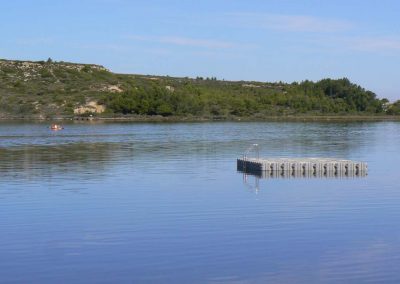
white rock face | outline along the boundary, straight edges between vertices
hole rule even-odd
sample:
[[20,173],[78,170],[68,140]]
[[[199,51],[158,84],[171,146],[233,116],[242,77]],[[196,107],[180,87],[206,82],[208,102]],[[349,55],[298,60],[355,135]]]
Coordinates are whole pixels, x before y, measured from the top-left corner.
[[100,105],[95,101],[91,101],[86,104],[86,105],[78,107],[74,109],[74,114],[78,114],[93,113],[102,113],[105,111],[105,107],[104,105]]

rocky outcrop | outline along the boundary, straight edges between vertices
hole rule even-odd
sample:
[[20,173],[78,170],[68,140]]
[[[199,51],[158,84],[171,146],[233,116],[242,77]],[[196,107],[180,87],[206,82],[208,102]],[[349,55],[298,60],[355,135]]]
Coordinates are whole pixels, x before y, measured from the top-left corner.
[[80,115],[88,113],[95,113],[99,114],[104,112],[105,110],[105,106],[103,105],[98,104],[96,101],[89,101],[86,105],[82,106],[80,106],[74,109],[74,114]]

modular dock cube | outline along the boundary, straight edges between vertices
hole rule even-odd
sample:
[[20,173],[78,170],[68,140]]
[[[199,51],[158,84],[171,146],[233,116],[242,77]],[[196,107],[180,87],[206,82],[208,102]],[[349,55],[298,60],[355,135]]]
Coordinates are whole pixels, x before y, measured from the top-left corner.
[[363,176],[367,175],[367,164],[363,162],[326,158],[239,158],[237,161],[237,169],[242,172],[260,174],[263,176],[268,176],[275,177],[279,176],[288,177],[340,177]]

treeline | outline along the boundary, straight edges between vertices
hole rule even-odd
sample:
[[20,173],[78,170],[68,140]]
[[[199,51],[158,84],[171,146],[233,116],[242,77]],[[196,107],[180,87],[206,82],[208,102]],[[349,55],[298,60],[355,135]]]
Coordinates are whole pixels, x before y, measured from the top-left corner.
[[[219,80],[215,77],[179,78],[164,76],[155,76],[131,74],[118,74],[110,72],[104,67],[96,65],[59,62],[49,59],[41,62],[0,60],[0,117],[33,115],[44,117],[84,115],[144,115],[215,117],[227,118],[232,117],[260,117],[303,114],[310,115],[384,114],[400,115],[400,101],[391,104],[385,99],[380,99],[372,92],[352,83],[347,79],[324,79],[317,82],[308,81],[289,83],[278,82],[274,83],[241,81],[229,81]],[[78,110],[82,107],[87,108],[83,113]],[[100,104],[100,108],[90,106]],[[96,112],[98,108],[105,112]]]
[[378,99],[374,93],[352,83],[346,78],[337,80],[325,79],[317,82],[307,81],[289,84],[279,83],[272,84],[262,83],[255,83],[231,82],[212,80],[202,80],[198,78],[185,80],[179,83],[170,80],[153,82],[147,85],[133,86],[128,90],[119,94],[108,94],[102,97],[101,103],[105,104],[111,112],[125,114],[158,115],[168,116],[172,115],[183,116],[187,115],[202,116],[258,116],[296,114],[353,114],[357,113],[374,114],[385,113],[385,106],[389,102],[385,99]]

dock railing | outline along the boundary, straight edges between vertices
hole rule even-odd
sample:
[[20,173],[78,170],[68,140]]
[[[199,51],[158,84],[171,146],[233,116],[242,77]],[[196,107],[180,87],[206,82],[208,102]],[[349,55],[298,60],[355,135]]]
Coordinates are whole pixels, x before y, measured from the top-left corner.
[[246,150],[243,155],[244,160],[248,160],[247,159],[250,153],[254,150],[256,154],[256,158],[259,159],[259,145],[257,144],[253,144],[247,149]]
[[259,158],[259,144],[252,144],[243,154],[243,159],[245,162],[248,158],[249,154],[253,151],[255,151],[256,157],[258,160]]

